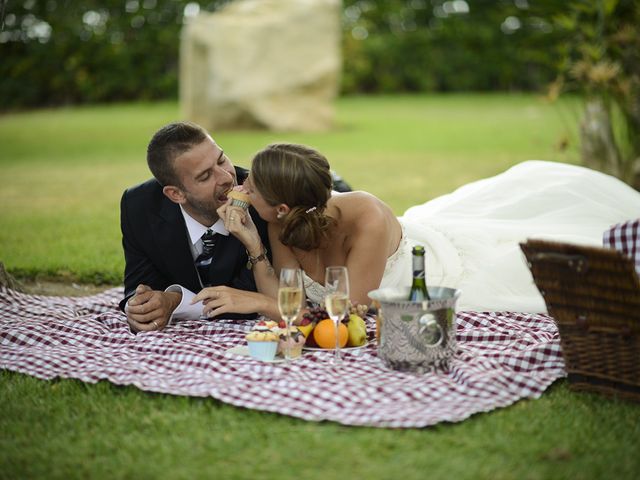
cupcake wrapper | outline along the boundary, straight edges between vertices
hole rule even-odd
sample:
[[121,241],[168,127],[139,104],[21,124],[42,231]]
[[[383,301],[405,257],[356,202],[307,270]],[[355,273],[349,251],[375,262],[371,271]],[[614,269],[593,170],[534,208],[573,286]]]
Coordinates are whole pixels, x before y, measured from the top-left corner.
[[[290,351],[290,358],[296,358],[301,356],[302,352],[302,346],[294,346],[296,347],[292,347]],[[283,350],[281,353],[282,357],[283,356],[285,355],[285,351]]]
[[232,198],[231,205],[234,206],[240,207],[246,209],[249,207],[249,203],[241,200],[233,199]]
[[248,341],[247,343],[251,357],[263,361],[270,361],[274,360],[276,353],[278,342],[260,341],[255,342],[253,341]]

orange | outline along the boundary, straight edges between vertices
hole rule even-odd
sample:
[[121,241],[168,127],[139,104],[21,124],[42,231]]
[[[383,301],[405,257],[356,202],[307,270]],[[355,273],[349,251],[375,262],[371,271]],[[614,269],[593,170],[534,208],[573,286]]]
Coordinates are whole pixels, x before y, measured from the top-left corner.
[[[335,329],[334,322],[330,319],[325,319],[317,323],[316,327],[313,330],[313,338],[319,347],[327,349],[334,349],[336,344],[335,335]],[[340,323],[339,326],[339,339],[341,348],[347,344],[348,336],[348,329],[344,324]]]

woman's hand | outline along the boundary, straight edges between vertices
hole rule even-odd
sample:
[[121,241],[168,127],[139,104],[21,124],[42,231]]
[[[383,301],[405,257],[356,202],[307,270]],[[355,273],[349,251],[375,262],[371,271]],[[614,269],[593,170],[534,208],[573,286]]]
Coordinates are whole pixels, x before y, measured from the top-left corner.
[[272,318],[279,318],[277,307],[275,300],[263,294],[255,292],[241,290],[225,286],[207,287],[200,291],[192,300],[192,304],[202,301],[204,305],[203,310],[203,315],[209,317],[214,317],[222,315],[226,313],[253,313],[257,312]]
[[229,199],[226,204],[217,209],[217,213],[224,223],[226,229],[237,238],[241,241],[249,253],[256,256],[262,253],[262,242],[256,227],[247,209],[237,206],[231,206],[231,199]]

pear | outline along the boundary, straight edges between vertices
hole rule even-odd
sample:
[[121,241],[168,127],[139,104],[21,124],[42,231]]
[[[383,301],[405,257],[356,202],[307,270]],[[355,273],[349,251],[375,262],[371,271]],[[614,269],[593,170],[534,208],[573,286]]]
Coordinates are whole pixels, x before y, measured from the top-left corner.
[[307,338],[315,326],[315,324],[313,323],[309,323],[304,325],[299,325],[297,326],[298,330],[302,332],[306,339]]
[[366,324],[363,318],[356,314],[350,314],[349,317],[349,321],[347,326],[348,330],[348,339],[347,346],[352,347],[358,347],[366,344]]

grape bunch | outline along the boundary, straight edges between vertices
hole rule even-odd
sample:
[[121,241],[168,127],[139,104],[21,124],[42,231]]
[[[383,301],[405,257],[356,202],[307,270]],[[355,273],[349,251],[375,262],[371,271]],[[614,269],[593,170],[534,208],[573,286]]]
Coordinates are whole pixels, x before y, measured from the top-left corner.
[[350,314],[355,314],[361,317],[361,318],[365,318],[367,315],[369,310],[369,306],[364,304],[357,304],[355,305],[351,304],[350,309]]
[[322,307],[311,307],[308,311],[303,314],[302,324],[315,323],[325,319],[329,318],[327,311]]

